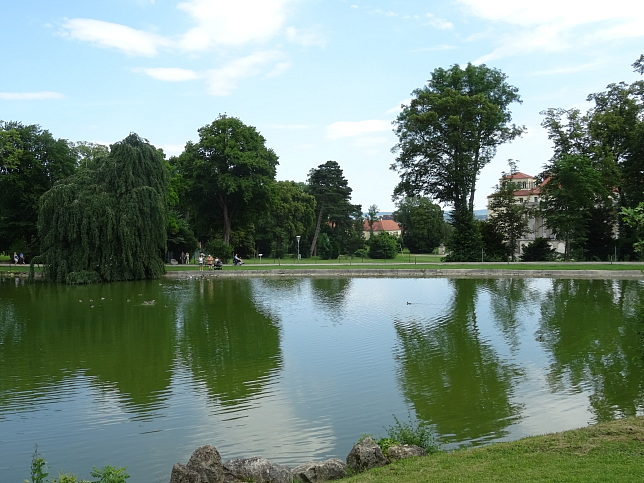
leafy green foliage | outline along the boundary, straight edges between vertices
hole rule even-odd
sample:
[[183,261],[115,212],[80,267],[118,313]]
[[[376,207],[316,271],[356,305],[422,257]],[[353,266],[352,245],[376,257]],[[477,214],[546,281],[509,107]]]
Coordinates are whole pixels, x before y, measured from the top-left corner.
[[602,173],[588,156],[579,155],[564,155],[554,160],[550,168],[550,179],[541,189],[542,196],[539,208],[543,215],[547,226],[552,229],[556,236],[560,237],[566,243],[565,254],[566,259],[570,257],[571,251],[574,247],[583,245],[587,239],[590,227],[590,219],[589,214],[602,207],[609,207],[612,203],[611,193],[602,177]]
[[375,259],[394,259],[399,251],[400,243],[399,237],[383,231],[369,238],[369,257]]
[[[121,142],[112,145],[110,154],[87,168],[81,168],[72,176],[55,184],[42,198],[38,226],[42,242],[42,254],[40,259],[45,265],[45,276],[52,281],[73,283],[157,278],[164,273],[163,254],[166,248],[167,192],[167,171],[160,153],[152,146],[135,134],[131,134]],[[94,271],[97,275],[87,274]]]
[[38,233],[36,228],[40,197],[58,181],[72,174],[75,170],[77,158],[75,152],[65,139],[56,139],[47,131],[36,125],[26,125],[16,122],[0,122],[0,251],[10,253],[14,251],[23,252],[30,259],[33,254],[38,252]]
[[412,253],[430,253],[444,241],[445,233],[445,223],[442,210],[439,206],[431,202],[428,197],[406,197],[397,203],[397,209],[394,213],[394,217],[401,227],[402,231],[402,240],[405,246]]
[[412,421],[410,414],[407,421],[401,421],[394,415],[395,424],[385,429],[389,438],[383,438],[378,441],[379,446],[385,445],[387,448],[397,444],[413,445],[423,448],[429,454],[440,452],[440,445],[436,442],[435,435],[430,426],[424,422]]
[[[309,252],[311,256],[319,255],[318,238],[324,227],[335,240],[338,246],[336,251],[339,251],[353,232],[353,239],[357,238],[357,231],[362,237],[362,222],[359,228],[353,223],[359,216],[362,207],[350,203],[352,189],[348,186],[348,182],[345,178],[342,170],[336,161],[328,161],[310,170],[307,182],[307,191],[316,199],[316,222]],[[346,253],[352,252],[351,247],[347,247]]]
[[622,207],[620,214],[625,224],[633,228],[636,235],[636,240],[633,246],[635,252],[644,252],[644,202],[640,202],[636,208],[632,208]]
[[228,263],[232,258],[234,250],[232,246],[224,242],[220,239],[213,239],[208,241],[206,245],[206,253],[210,254],[214,257],[218,257],[224,263]]
[[265,216],[258,218],[255,222],[255,238],[259,252],[279,259],[289,253],[296,254],[297,250],[296,236],[300,236],[300,254],[307,242],[303,240],[310,240],[313,234],[315,219],[315,198],[307,192],[306,185],[292,181],[277,181],[271,195],[271,209]]
[[510,124],[511,120],[509,105],[514,102],[521,102],[516,88],[507,84],[505,75],[498,70],[482,65],[469,64],[463,68],[456,64],[448,69],[436,69],[425,87],[415,90],[410,105],[404,107],[395,122],[395,131],[399,140],[392,150],[399,154],[391,168],[401,173],[401,181],[393,194],[412,196],[425,194],[444,203],[452,205],[455,211],[467,210],[473,215],[473,201],[476,179],[481,169],[493,159],[497,146],[520,135],[523,129]]
[[483,250],[483,244],[480,229],[478,223],[470,216],[468,212],[463,213],[453,213],[453,217],[452,222],[453,230],[447,244],[449,253],[445,258],[446,262],[454,262],[481,261]]
[[[98,479],[93,481],[89,481],[84,479],[79,479],[75,474],[59,474],[59,476],[53,479],[51,483],[125,483],[130,476],[125,472],[126,468],[115,468],[109,464],[101,469],[94,467],[91,473],[91,476]],[[31,479],[23,481],[26,483],[47,483],[50,481],[47,478],[49,475],[47,464],[44,458],[39,455],[37,445],[36,446],[32,456],[31,469]]]
[[31,467],[31,480],[25,480],[29,483],[41,483],[45,482],[47,477],[49,473],[46,461],[39,454],[37,445],[36,445],[32,456]]
[[489,212],[488,221],[492,229],[501,235],[505,247],[505,251],[504,255],[510,257],[514,262],[518,240],[529,231],[528,226],[528,211],[525,204],[516,202],[514,193],[517,189],[513,176],[517,173],[515,161],[509,160],[510,170],[508,174],[504,173],[495,193],[490,198],[488,205]]
[[521,261],[527,262],[534,261],[551,261],[555,259],[555,249],[551,247],[547,239],[540,237],[523,247],[523,252],[520,257]]
[[266,147],[266,140],[254,127],[246,125],[237,118],[220,115],[214,122],[199,129],[199,143],[187,143],[184,151],[176,161],[176,167],[184,182],[184,209],[191,215],[186,217],[201,241],[220,236],[228,244],[233,231],[247,228],[250,223],[267,213],[270,207],[271,188],[274,183],[278,158],[274,151]]
[[91,477],[98,478],[95,483],[124,483],[129,478],[129,474],[125,473],[125,468],[116,468],[112,466],[108,465],[100,469],[94,467],[91,473]]

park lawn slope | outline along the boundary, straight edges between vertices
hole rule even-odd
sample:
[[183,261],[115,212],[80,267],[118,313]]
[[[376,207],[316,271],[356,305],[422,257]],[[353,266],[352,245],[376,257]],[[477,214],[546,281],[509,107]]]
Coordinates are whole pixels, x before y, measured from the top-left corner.
[[625,482],[644,481],[644,416],[602,423],[579,429],[539,436],[528,437],[514,442],[498,443],[476,448],[463,449],[400,461],[387,466],[368,471],[344,480],[348,483],[416,483],[432,481],[443,482],[468,481],[485,482],[514,481],[529,482],[546,481],[569,482]]

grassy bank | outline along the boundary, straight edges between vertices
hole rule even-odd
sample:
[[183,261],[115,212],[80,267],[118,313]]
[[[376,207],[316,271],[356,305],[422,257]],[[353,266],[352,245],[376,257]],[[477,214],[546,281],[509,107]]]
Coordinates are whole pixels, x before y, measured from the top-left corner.
[[[243,266],[235,267],[230,264],[224,265],[224,270],[296,270],[300,269],[313,270],[320,270],[339,269],[344,270],[359,269],[363,270],[376,269],[419,269],[436,270],[453,269],[516,270],[565,271],[572,270],[587,271],[591,270],[614,271],[632,270],[637,271],[644,271],[644,262],[508,262],[487,262],[453,263],[442,262],[442,257],[430,254],[424,255],[414,255],[402,254],[391,260],[379,260],[364,258],[357,258],[341,257],[331,260],[323,260],[316,258],[308,258],[298,261],[292,258],[282,259],[248,259]],[[166,265],[167,271],[175,271],[198,270],[198,265]]]
[[572,482],[627,482],[644,481],[644,416],[609,422],[571,431],[527,438],[512,442],[492,444],[488,446],[461,450],[405,460],[342,480],[347,483],[418,483],[430,481],[445,482],[489,482],[512,481],[530,482],[543,481]]

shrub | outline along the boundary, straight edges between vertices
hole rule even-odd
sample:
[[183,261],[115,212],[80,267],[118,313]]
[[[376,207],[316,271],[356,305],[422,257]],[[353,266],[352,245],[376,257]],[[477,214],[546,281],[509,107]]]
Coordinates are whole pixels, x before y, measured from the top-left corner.
[[[108,465],[100,469],[94,467],[91,473],[91,476],[98,479],[94,481],[90,481],[82,479],[78,479],[77,475],[69,474],[61,474],[56,478],[53,479],[51,483],[125,483],[130,476],[125,472],[125,468],[118,468]],[[37,444],[32,457],[31,468],[31,479],[23,481],[26,483],[46,483],[50,480],[46,479],[49,474],[47,464],[44,458],[39,455]]]
[[394,415],[395,424],[386,429],[388,438],[383,438],[377,442],[385,454],[385,449],[381,444],[385,445],[387,450],[391,446],[398,444],[412,445],[424,448],[427,454],[436,453],[440,451],[440,445],[436,442],[434,434],[429,425],[423,422],[413,422],[410,415],[407,422],[402,422]]
[[212,239],[206,243],[206,252],[214,257],[218,257],[224,263],[228,263],[232,259],[233,251],[233,247],[230,245],[225,243],[220,239]]
[[399,241],[398,237],[386,232],[382,232],[369,238],[369,256],[374,259],[394,259],[398,253]]
[[550,245],[547,239],[540,237],[523,247],[523,253],[520,257],[521,261],[552,261],[555,257],[555,250]]
[[359,258],[367,258],[368,256],[368,250],[365,248],[360,248],[354,252],[354,257]]

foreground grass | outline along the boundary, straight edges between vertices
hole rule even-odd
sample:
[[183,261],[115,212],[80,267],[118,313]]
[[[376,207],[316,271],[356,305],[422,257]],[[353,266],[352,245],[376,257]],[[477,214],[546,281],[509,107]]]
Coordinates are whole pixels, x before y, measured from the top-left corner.
[[407,459],[342,480],[347,483],[417,483],[430,481],[443,482],[488,482],[511,481],[529,482],[544,481],[569,482],[627,482],[644,481],[644,416],[597,424],[589,427],[553,434],[531,437],[508,443],[499,443],[472,449],[465,449],[418,458]]

